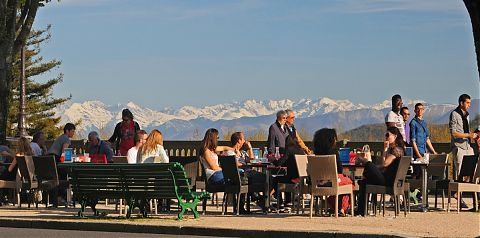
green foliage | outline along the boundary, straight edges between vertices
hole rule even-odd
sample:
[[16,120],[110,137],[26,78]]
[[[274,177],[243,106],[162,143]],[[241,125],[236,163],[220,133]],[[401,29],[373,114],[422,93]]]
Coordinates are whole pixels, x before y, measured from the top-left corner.
[[[49,25],[46,29],[40,30],[32,30],[28,39],[26,46],[25,54],[26,82],[26,98],[27,128],[28,134],[32,135],[36,132],[41,130],[44,131],[49,139],[54,138],[63,133],[63,126],[58,127],[57,125],[60,121],[60,117],[55,116],[53,109],[70,99],[70,97],[64,98],[57,98],[52,96],[53,87],[63,81],[63,74],[59,74],[54,78],[50,79],[45,82],[34,81],[35,77],[50,71],[56,69],[61,65],[61,61],[55,59],[46,61],[40,54],[42,44],[46,43],[51,37]],[[12,93],[10,99],[10,106],[8,116],[7,128],[11,129],[8,135],[13,136],[16,131],[15,125],[18,123],[19,98],[20,86],[21,55],[17,54],[13,66],[13,72]]]

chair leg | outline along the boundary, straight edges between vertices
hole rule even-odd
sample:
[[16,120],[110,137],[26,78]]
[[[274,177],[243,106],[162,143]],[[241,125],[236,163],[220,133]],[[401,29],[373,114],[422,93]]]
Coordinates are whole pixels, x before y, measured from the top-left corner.
[[385,217],[385,194],[382,194],[382,203],[383,217]]
[[462,195],[460,191],[458,191],[457,204],[457,213],[461,212],[460,211],[460,202],[462,198]]
[[435,188],[435,207],[434,205],[435,209],[437,209],[437,204],[438,190],[439,189]]
[[447,212],[450,212],[451,196],[451,190],[449,186],[448,191],[448,199],[447,208]]
[[407,201],[408,197],[404,195],[406,194],[404,192],[403,196],[404,204],[404,212],[405,218],[407,215]]
[[207,198],[204,198],[202,202],[202,214],[205,215],[206,213]]
[[237,217],[239,215],[240,203],[241,195],[243,194],[239,193],[238,193],[236,197],[236,213]]
[[445,209],[444,205],[445,206],[444,202],[445,196],[445,191],[446,190],[442,189],[442,209]]
[[276,190],[277,191],[275,191],[277,199],[277,214],[279,214],[280,206],[280,200],[281,202],[280,196],[281,196],[279,191],[278,186]]
[[310,209],[310,220],[312,218],[313,212],[313,204],[315,199],[314,198],[313,194],[311,194]]
[[338,218],[338,204],[339,196],[337,193],[335,196],[335,207],[334,211],[335,213],[335,217]]
[[368,215],[368,202],[369,194],[367,193],[365,193],[364,206],[364,214],[365,216]]

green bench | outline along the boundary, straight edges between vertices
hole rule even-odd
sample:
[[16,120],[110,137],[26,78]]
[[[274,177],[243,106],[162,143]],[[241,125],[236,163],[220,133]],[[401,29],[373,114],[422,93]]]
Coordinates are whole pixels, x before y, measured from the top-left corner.
[[181,209],[177,217],[181,220],[187,209],[191,209],[195,218],[199,217],[196,207],[198,203],[204,198],[210,197],[210,194],[205,192],[194,192],[190,190],[189,182],[182,165],[178,163],[158,164],[94,164],[75,163],[71,164],[59,164],[59,168],[66,170],[71,178],[70,182],[72,186],[75,200],[79,201],[81,208],[77,215],[82,217],[86,207],[90,206],[96,215],[100,214],[95,208],[99,200],[106,199],[125,199],[129,207],[126,217],[130,218],[134,207],[138,207],[145,218],[147,215],[147,205],[149,199],[177,199]]

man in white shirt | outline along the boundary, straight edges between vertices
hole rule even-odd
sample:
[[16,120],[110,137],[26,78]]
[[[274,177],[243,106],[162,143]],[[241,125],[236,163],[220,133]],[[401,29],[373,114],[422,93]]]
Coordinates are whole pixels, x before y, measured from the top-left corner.
[[400,95],[396,94],[396,95],[392,96],[392,110],[386,114],[385,121],[387,127],[397,127],[402,135],[403,136],[403,140],[406,141],[405,128],[405,126],[403,118],[401,114],[400,113],[400,108],[401,110],[403,104],[402,99]]
[[146,140],[148,136],[148,135],[145,130],[138,130],[136,134],[134,139],[135,141],[135,146],[129,149],[127,153],[127,159],[129,164],[135,164],[137,161],[137,157],[138,149],[143,145]]

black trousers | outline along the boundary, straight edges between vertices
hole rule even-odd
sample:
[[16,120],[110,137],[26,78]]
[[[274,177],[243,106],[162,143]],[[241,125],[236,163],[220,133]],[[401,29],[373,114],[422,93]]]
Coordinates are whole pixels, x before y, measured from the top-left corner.
[[363,175],[364,179],[359,181],[358,208],[358,213],[364,216],[367,214],[365,214],[366,210],[364,206],[365,200],[365,192],[366,184],[379,185],[385,185],[386,182],[384,174],[371,162],[367,162],[365,165],[364,171]]

